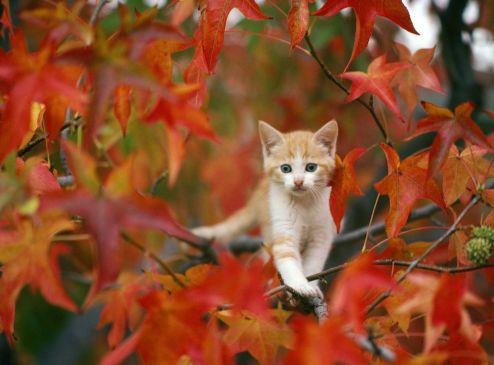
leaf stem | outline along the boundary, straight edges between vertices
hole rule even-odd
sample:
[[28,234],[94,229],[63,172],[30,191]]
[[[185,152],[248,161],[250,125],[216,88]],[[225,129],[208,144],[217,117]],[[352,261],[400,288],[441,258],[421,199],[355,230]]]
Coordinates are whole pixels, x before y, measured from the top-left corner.
[[[306,34],[304,38],[309,48],[309,51],[312,57],[319,65],[326,77],[332,82],[341,90],[347,95],[351,93],[344,85],[329,69],[322,60],[316,50],[310,38],[309,34]],[[382,123],[377,115],[374,107],[372,102],[366,102],[361,97],[355,100],[368,110],[382,135],[385,141],[389,145],[393,145]]]

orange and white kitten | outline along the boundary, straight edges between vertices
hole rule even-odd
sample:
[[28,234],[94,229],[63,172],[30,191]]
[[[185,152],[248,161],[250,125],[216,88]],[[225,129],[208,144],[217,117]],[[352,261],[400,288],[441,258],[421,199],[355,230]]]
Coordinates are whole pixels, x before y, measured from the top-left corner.
[[299,131],[283,134],[265,122],[259,121],[259,131],[262,144],[265,175],[246,206],[221,223],[211,226],[195,228],[193,232],[198,235],[210,239],[214,239],[227,243],[237,236],[257,225],[261,226],[265,249],[273,256],[274,263],[285,284],[304,297],[323,296],[316,282],[308,283],[306,276],[322,271],[336,233],[336,228],[329,209],[330,187],[327,186],[335,168],[335,153],[338,131],[337,121],[332,120],[314,133],[306,131]]

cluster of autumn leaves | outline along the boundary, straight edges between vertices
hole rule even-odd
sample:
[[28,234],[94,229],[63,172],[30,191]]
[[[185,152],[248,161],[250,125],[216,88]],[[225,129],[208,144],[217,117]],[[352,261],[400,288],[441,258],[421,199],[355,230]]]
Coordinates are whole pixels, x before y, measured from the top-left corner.
[[[330,317],[321,325],[310,315],[294,314],[280,307],[278,297],[266,293],[279,283],[275,271],[252,257],[243,262],[227,254],[219,254],[218,265],[206,264],[192,267],[183,274],[159,271],[169,269],[162,261],[144,273],[120,269],[127,258],[122,252],[122,242],[142,238],[141,230],[162,231],[203,251],[209,246],[179,224],[165,202],[149,193],[166,168],[169,184],[175,183],[185,155],[185,143],[191,135],[217,141],[203,104],[207,93],[206,77],[215,70],[229,12],[236,7],[249,19],[269,20],[253,0],[209,0],[200,3],[201,12],[193,40],[178,29],[194,12],[194,1],[182,0],[173,7],[170,23],[159,20],[160,12],[156,7],[138,14],[119,4],[119,30],[109,35],[87,18],[85,2],[48,4],[19,14],[26,23],[43,29],[46,36],[35,52],[28,48],[23,30],[11,26],[8,1],[3,1],[2,25],[10,40],[10,51],[0,53],[0,90],[2,94],[0,129],[1,192],[0,251],[0,328],[14,344],[15,304],[24,286],[38,290],[48,302],[73,312],[103,303],[99,326],[109,325],[107,340],[111,350],[102,360],[104,364],[119,364],[135,351],[144,364],[234,364],[234,355],[246,351],[261,364],[384,363],[363,345],[362,338],[390,350],[399,364],[486,363],[487,355],[479,344],[483,326],[474,324],[468,307],[483,308],[486,319],[485,301],[472,293],[468,275],[412,273],[401,283],[396,283],[401,271],[394,267],[378,267],[375,259],[414,260],[431,244],[423,241],[407,245],[401,236],[409,215],[420,199],[430,199],[454,219],[453,205],[459,200],[464,204],[479,192],[487,205],[494,206],[494,191],[483,188],[486,179],[494,175],[486,154],[493,151],[490,142],[471,118],[474,106],[465,102],[452,111],[424,101],[422,105],[426,113],[409,139],[428,132],[437,133],[431,148],[401,160],[395,149],[385,142],[380,145],[387,162],[388,174],[373,187],[389,199],[384,250],[371,250],[342,267],[329,296]],[[441,92],[440,82],[430,64],[435,49],[421,50],[412,55],[404,45],[396,44],[398,61],[387,64],[385,55],[374,59],[366,72],[343,72],[340,77],[351,81],[348,102],[368,92],[380,99],[398,119],[409,120],[418,102],[417,86]],[[400,0],[377,1],[340,0],[327,2],[315,15],[333,15],[351,6],[356,16],[356,35],[350,62],[367,47],[376,16],[384,16],[409,31],[415,32],[408,12]],[[373,148],[357,147],[337,162],[329,205],[339,228],[349,196],[363,194],[356,178],[355,163]],[[89,272],[91,284],[83,303],[76,303],[66,290],[59,258],[95,250]],[[309,22],[309,1],[293,0],[287,18],[292,48],[306,36]],[[448,255],[430,263],[444,263],[453,260],[460,266],[471,265],[464,253],[469,230],[460,230],[451,235]],[[193,47],[194,55],[177,82],[171,54]],[[406,346],[401,338],[409,335],[420,317],[423,321],[421,352]],[[67,244],[72,236],[88,233],[89,250]],[[370,314],[366,310],[380,292],[391,291],[392,295]],[[405,103],[406,113],[402,114],[394,93],[395,86]],[[59,181],[65,174],[73,179],[71,186],[63,189]],[[455,147],[457,139],[467,142],[463,151]],[[72,141],[60,137],[60,130],[68,130]],[[30,148],[41,145],[45,147],[32,154]],[[488,267],[481,271],[492,281]],[[492,213],[484,223],[494,222]]]

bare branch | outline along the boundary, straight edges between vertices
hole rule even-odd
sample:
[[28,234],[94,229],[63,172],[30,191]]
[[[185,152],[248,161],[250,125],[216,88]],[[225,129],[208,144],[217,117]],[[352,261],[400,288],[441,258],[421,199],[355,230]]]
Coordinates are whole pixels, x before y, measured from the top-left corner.
[[172,278],[180,287],[185,288],[186,286],[178,277],[175,273],[168,265],[165,261],[162,260],[159,256],[154,253],[149,251],[142,245],[126,233],[122,232],[120,236],[127,242],[142,252],[150,257],[168,274],[172,277]]
[[[445,240],[452,234],[456,231],[457,227],[466,214],[480,201],[481,197],[480,195],[476,195],[465,207],[447,231],[445,232],[437,239],[415,260],[410,264],[403,274],[397,279],[397,283],[401,283],[409,275],[412,270],[418,266],[421,261],[425,258],[436,248]],[[367,313],[371,312],[383,301],[390,296],[392,290],[388,290],[380,295],[367,309]]]

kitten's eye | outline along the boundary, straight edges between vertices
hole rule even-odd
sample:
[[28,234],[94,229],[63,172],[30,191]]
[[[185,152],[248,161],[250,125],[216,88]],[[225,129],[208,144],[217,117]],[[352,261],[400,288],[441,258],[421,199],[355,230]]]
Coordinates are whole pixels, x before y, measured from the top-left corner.
[[306,171],[309,172],[315,172],[317,169],[317,164],[313,163],[308,163],[305,168]]
[[292,167],[288,164],[282,164],[280,167],[281,171],[284,173],[290,173],[292,171]]

